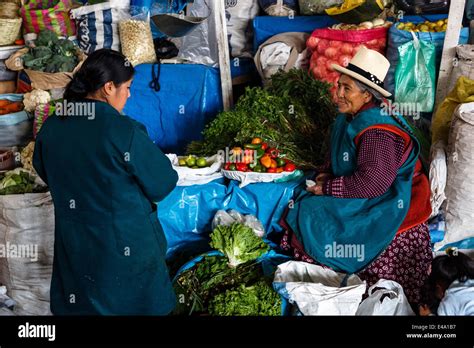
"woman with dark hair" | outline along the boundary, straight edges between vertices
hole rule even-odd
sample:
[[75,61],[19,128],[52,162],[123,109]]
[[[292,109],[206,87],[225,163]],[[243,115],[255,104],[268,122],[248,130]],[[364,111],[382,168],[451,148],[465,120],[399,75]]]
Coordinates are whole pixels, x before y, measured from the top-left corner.
[[439,315],[465,315],[474,316],[474,261],[468,256],[460,252],[455,248],[448,248],[445,255],[437,256],[432,263],[432,270],[425,288],[424,304],[420,306],[419,311],[420,315],[424,316],[436,313]]
[[289,209],[283,222],[287,230],[281,244],[283,249],[291,252],[297,260],[319,263],[345,273],[356,273],[371,286],[381,279],[393,280],[401,284],[410,302],[417,308],[420,299],[421,289],[428,276],[432,258],[429,230],[426,222],[431,212],[428,180],[422,169],[419,158],[420,146],[408,123],[397,114],[384,109],[383,101],[392,95],[384,89],[383,82],[391,64],[382,54],[362,47],[346,68],[333,64],[334,69],[342,74],[338,82],[338,106],[340,114],[336,119],[331,135],[330,162],[318,172],[314,185],[309,187],[297,197],[293,209]]
[[143,125],[121,114],[130,92],[134,69],[122,54],[109,49],[101,49],[90,55],[67,87],[62,108],[56,107],[56,116],[48,118],[37,137],[34,154],[34,166],[39,175],[49,185],[55,209],[55,238],[53,272],[51,286],[51,311],[57,315],[166,315],[172,311],[176,301],[165,262],[166,240],[157,216],[156,203],[164,199],[176,186],[177,175],[167,158],[149,138]]

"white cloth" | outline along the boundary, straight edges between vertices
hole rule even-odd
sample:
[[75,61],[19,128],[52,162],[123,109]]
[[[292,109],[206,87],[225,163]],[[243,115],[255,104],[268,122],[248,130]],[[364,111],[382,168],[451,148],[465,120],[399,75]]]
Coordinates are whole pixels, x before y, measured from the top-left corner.
[[210,182],[217,179],[224,178],[220,171],[223,165],[223,160],[222,156],[216,155],[206,158],[208,163],[212,163],[211,166],[197,169],[194,169],[183,166],[179,166],[179,157],[175,154],[166,154],[172,164],[173,168],[178,174],[179,180],[178,178],[177,186],[181,186],[202,185]]
[[432,209],[431,217],[438,215],[441,206],[446,198],[445,192],[447,177],[446,145],[441,140],[432,146],[431,151],[431,156],[432,160],[430,164],[429,176],[430,182],[430,190],[431,194],[430,201]]
[[278,266],[274,279],[274,288],[292,304],[296,304],[303,315],[354,315],[359,305],[366,290],[366,283],[361,281],[359,277],[355,275],[350,276],[327,269],[320,266],[303,262],[289,261]]
[[266,46],[262,48],[261,55],[261,65],[264,71],[269,65],[278,66],[285,66],[288,61],[290,54],[292,48],[286,44],[281,42],[277,42]]
[[443,315],[452,316],[456,315],[461,316],[474,316],[474,279],[470,279],[463,283],[456,280],[451,285],[446,291],[445,295],[440,304],[438,308],[438,315]]

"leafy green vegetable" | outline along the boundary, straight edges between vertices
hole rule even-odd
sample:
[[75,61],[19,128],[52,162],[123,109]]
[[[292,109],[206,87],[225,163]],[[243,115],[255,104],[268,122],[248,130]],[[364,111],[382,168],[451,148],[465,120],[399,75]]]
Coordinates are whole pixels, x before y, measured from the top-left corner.
[[59,39],[55,33],[51,31],[45,30],[40,33],[35,43],[36,47],[30,48],[29,52],[22,56],[23,62],[26,67],[33,70],[51,73],[62,72],[69,72],[73,71],[78,62],[76,54],[77,47],[70,41],[65,39]]
[[51,47],[58,41],[58,37],[56,33],[50,30],[44,30],[39,33],[37,38],[35,42],[36,47],[42,46]]
[[19,169],[15,169],[17,170],[10,171],[0,176],[0,195],[19,194],[41,192],[45,192],[47,188],[39,186],[35,183],[35,178],[26,171]]
[[231,147],[245,143],[254,137],[261,137],[284,153],[291,160],[301,167],[313,168],[323,162],[327,152],[327,140],[330,128],[336,116],[336,108],[332,101],[328,84],[314,79],[305,71],[294,69],[287,72],[279,72],[273,76],[271,85],[268,89],[256,88],[248,88],[245,93],[239,100],[233,110],[220,113],[203,131],[203,142],[192,142],[188,147],[187,152],[199,155],[210,156],[227,147]]
[[278,294],[263,280],[249,286],[242,284],[234,289],[228,290],[224,293],[219,294],[212,299],[209,304],[209,314],[219,316],[281,316],[281,300]]
[[237,222],[229,226],[218,225],[211,234],[211,247],[220,251],[227,256],[230,266],[234,267],[245,262],[255,260],[269,250],[269,247],[262,239],[255,235],[254,231],[250,228]]
[[208,302],[218,294],[239,284],[246,284],[254,282],[263,277],[261,266],[254,262],[249,262],[238,266],[234,268],[229,268],[227,258],[222,256],[207,256],[195,266],[181,273],[174,282],[174,289],[178,299],[185,299],[178,302],[174,314],[184,314],[203,313],[207,312]]

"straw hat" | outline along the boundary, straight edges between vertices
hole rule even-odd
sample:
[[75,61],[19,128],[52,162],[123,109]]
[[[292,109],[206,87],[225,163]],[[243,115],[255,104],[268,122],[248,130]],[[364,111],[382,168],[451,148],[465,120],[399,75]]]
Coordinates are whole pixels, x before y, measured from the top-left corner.
[[390,67],[390,63],[383,55],[376,51],[368,49],[366,47],[362,47],[352,59],[346,68],[336,64],[332,65],[333,69],[341,73],[349,76],[357,80],[379,92],[385,97],[390,97],[392,94],[385,90],[383,82],[387,74]]

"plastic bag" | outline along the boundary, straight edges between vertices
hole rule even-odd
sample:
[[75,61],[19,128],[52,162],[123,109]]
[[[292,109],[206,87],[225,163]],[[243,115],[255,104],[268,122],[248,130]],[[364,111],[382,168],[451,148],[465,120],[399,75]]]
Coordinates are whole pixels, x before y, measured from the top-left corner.
[[[390,28],[388,35],[387,54],[386,53],[387,58],[390,62],[390,68],[384,83],[385,88],[392,94],[395,92],[395,84],[394,80],[395,76],[395,71],[397,67],[399,59],[399,55],[398,48],[404,44],[413,40],[412,34],[408,31],[398,29],[396,24]],[[441,61],[441,57],[446,34],[445,32],[417,32],[416,35],[420,41],[424,41],[434,44],[436,51],[436,71],[438,71]],[[401,21],[402,23],[409,22],[415,23],[415,24],[423,22],[426,20],[435,21],[442,19],[446,19],[446,15],[428,15],[426,16],[404,16]],[[469,37],[469,28],[462,28],[459,39],[459,44],[467,44]]]
[[43,30],[48,29],[53,31],[60,36],[65,36],[67,37],[75,35],[76,31],[74,20],[70,18],[69,11],[73,6],[73,0],[30,0],[27,4],[21,7],[20,14],[23,20],[23,29],[24,33],[38,33]]
[[85,6],[71,10],[71,16],[76,20],[77,28],[77,35],[80,47],[85,53],[89,54],[101,48],[109,48],[115,50],[120,50],[120,45],[118,25],[119,21],[126,19],[130,17],[129,10],[129,1],[119,1],[115,0],[112,2],[108,2],[95,5]]
[[297,0],[258,0],[260,6],[268,16],[280,16],[284,17],[297,14]]
[[212,223],[212,227],[213,231],[219,225],[225,226],[229,226],[235,223],[239,223],[251,228],[257,236],[261,238],[265,236],[265,231],[262,223],[253,215],[244,215],[235,210],[230,210],[226,212],[225,210],[219,210],[214,217]]
[[326,9],[326,13],[339,21],[343,23],[356,24],[366,21],[372,20],[376,17],[379,16],[384,9],[384,1],[378,0],[344,0],[343,4],[337,7],[333,7]]
[[398,47],[400,60],[395,73],[395,102],[402,104],[406,104],[417,105],[416,109],[420,112],[432,112],[434,107],[436,88],[436,73],[435,48],[433,44],[419,40],[412,31],[413,41]]
[[303,315],[354,315],[356,312],[366,290],[366,283],[362,281],[357,275],[350,275],[342,273],[338,273],[328,268],[304,262],[290,261],[279,265],[275,274],[273,285],[275,290],[292,304],[295,304]]
[[325,10],[335,6],[339,6],[344,3],[344,0],[298,0],[301,15],[306,15],[325,14]]
[[431,151],[431,156],[432,160],[430,164],[429,174],[430,184],[430,201],[432,208],[432,216],[437,216],[442,205],[446,198],[445,191],[447,179],[447,173],[446,144],[440,141],[433,145]]
[[370,287],[368,291],[369,297],[362,301],[355,315],[365,316],[376,315],[386,315],[411,316],[415,315],[410,305],[401,285],[394,281],[382,279],[377,282],[377,283]]
[[[218,48],[216,39],[217,35],[215,30],[216,28],[215,16],[209,16],[209,18],[198,26],[192,31],[181,39],[181,43],[178,57],[192,62],[198,64],[202,64],[214,67],[218,67],[219,55]],[[189,10],[191,16],[201,17],[205,17],[209,15],[209,11],[214,12],[215,8],[215,2],[207,0],[195,0],[193,5]]]
[[122,52],[127,58],[133,66],[146,63],[153,63],[157,60],[153,42],[149,18],[149,15],[139,15],[123,21],[119,22],[120,41],[121,39]]

